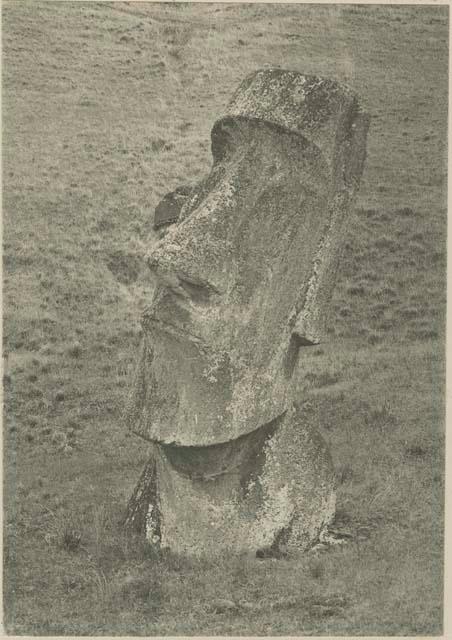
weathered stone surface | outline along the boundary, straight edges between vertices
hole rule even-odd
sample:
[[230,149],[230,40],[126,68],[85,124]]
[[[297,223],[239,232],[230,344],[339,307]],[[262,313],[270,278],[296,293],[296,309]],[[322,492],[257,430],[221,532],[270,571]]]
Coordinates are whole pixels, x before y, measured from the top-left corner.
[[[302,424],[291,409],[273,425],[264,429],[223,444],[196,448],[196,452],[190,451],[191,447],[160,446],[157,461],[159,494],[158,511],[163,515],[159,524],[159,533],[151,526],[147,531],[148,539],[154,539],[159,535],[163,544],[180,553],[214,553],[221,549],[233,551],[245,550],[252,551],[277,545],[287,548],[307,548],[333,516],[335,507],[334,474],[330,457],[324,442],[309,426]],[[156,510],[153,502],[151,509]]]
[[222,548],[255,549],[281,544],[307,548],[334,514],[334,473],[324,442],[292,409],[292,382],[300,348],[320,342],[323,332],[348,213],[362,174],[368,121],[351,90],[331,81],[287,71],[267,69],[247,78],[236,91],[224,116],[215,123],[212,132],[213,166],[210,175],[187,195],[165,236],[153,249],[147,261],[158,282],[154,299],[143,317],[144,338],[127,417],[130,429],[154,444],[156,502],[150,505],[151,513],[159,513],[159,534],[149,525],[146,536],[176,550],[198,553]]

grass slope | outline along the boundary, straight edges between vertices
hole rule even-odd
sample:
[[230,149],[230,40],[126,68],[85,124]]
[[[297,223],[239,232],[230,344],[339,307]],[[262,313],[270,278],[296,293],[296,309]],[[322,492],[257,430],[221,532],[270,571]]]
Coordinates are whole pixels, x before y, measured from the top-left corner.
[[[95,3],[33,1],[2,4],[3,77],[4,347],[9,354],[4,385],[5,515],[5,621],[9,633],[172,634],[433,634],[441,632],[444,433],[444,362],[448,9],[441,6]],[[140,542],[123,537],[117,524],[147,456],[146,447],[123,431],[121,411],[140,335],[139,311],[151,293],[141,256],[152,238],[151,223],[154,206],[168,190],[201,177],[210,167],[209,132],[234,89],[245,75],[268,64],[337,78],[355,87],[371,117],[367,164],[333,300],[329,343],[301,356],[298,395],[307,419],[318,424],[331,446],[339,477],[337,525],[351,534],[350,543],[324,552],[279,561],[222,557],[197,561],[167,555],[154,558]]]

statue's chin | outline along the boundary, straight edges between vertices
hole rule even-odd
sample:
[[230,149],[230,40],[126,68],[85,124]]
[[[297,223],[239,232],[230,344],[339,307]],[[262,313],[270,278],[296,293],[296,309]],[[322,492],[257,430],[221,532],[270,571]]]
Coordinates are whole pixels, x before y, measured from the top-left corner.
[[[169,412],[167,404],[162,402],[158,395],[149,402],[152,412],[151,418],[140,435],[157,444],[190,449],[195,456],[195,451],[223,445],[238,441],[272,422],[287,410],[287,398],[283,396],[276,398],[271,398],[267,390],[257,391],[254,395],[245,392],[227,393],[225,398],[221,392],[213,393],[211,389],[207,389],[205,394],[199,394],[195,397],[190,394],[190,390],[186,388],[184,392],[177,396],[173,410]],[[227,457],[227,448],[218,455]],[[217,454],[212,450],[212,455]]]
[[174,444],[161,444],[164,455],[171,466],[180,474],[195,481],[212,479],[225,475],[236,475],[241,482],[258,472],[257,467],[260,467],[265,442],[275,434],[280,421],[278,417],[269,423],[262,425],[251,432],[229,441],[205,446],[182,446]]
[[197,344],[181,337],[169,336],[169,332],[153,330],[148,336],[149,356],[143,368],[143,377],[139,383],[145,385],[146,396],[141,405],[141,423],[136,431],[143,437],[154,442],[171,445],[203,447],[229,442],[247,434],[268,423],[283,413],[289,405],[291,394],[291,374],[286,367],[287,335],[265,353],[258,351],[251,355],[239,344],[236,349],[217,348],[204,342]]

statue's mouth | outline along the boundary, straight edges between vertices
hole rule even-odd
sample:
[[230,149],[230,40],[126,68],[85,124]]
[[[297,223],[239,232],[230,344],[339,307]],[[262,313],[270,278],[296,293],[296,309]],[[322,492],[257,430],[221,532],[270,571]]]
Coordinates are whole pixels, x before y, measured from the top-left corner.
[[144,319],[143,325],[145,329],[147,327],[161,331],[171,336],[186,340],[189,340],[195,343],[198,343],[202,342],[202,338],[189,331],[186,327],[178,325],[177,323],[170,322],[166,320],[162,320],[155,316],[151,316],[147,315]]

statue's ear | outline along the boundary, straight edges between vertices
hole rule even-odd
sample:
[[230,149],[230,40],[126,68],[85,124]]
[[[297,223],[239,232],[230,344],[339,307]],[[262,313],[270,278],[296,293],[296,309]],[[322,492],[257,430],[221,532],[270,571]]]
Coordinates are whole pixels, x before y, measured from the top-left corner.
[[370,121],[369,115],[359,111],[355,118],[351,129],[351,133],[344,173],[345,180],[348,186],[352,188],[353,192],[358,188],[363,172],[366,152],[366,142]]
[[298,310],[295,322],[292,329],[292,335],[299,345],[315,345],[325,340],[328,309],[332,295],[339,263],[340,249],[344,232],[344,212],[351,207],[361,178],[365,159],[366,139],[369,123],[369,116],[358,111],[350,128],[349,135],[336,157],[343,159],[337,163],[336,173],[343,178],[341,197],[343,201],[347,202],[348,207],[338,206],[334,198],[328,205],[329,211],[329,221],[318,247],[312,265],[312,270],[307,289],[297,306]]
[[292,377],[297,361],[300,348],[305,347],[313,346],[319,343],[319,337],[313,332],[309,326],[304,315],[299,315],[295,324],[292,329],[292,332],[286,355],[285,364],[285,368],[287,377]]
[[323,341],[323,329],[316,324],[310,316],[302,311],[298,317],[292,332],[292,336],[296,339],[298,346],[311,346],[316,345]]
[[331,235],[327,232],[320,243],[316,253],[311,274],[308,285],[298,302],[295,321],[292,327],[292,337],[297,340],[299,346],[306,346],[319,344],[325,340],[327,315],[331,295],[334,284],[335,266],[337,259],[331,239]]

